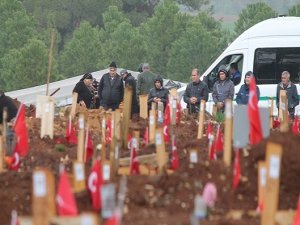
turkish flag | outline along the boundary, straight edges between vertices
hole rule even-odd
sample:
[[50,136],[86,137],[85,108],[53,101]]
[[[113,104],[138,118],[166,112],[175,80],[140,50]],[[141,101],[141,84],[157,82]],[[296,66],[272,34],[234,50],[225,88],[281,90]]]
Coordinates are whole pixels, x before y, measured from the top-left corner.
[[256,144],[257,144],[261,141],[263,137],[262,132],[262,128],[260,120],[260,115],[258,106],[258,102],[256,90],[256,82],[254,77],[252,76],[251,75],[250,82],[249,92],[248,111],[249,122],[250,124],[249,143],[253,145]]
[[295,118],[293,122],[292,130],[293,134],[298,135],[299,133],[299,121],[298,116],[295,116]]
[[223,151],[224,142],[223,139],[223,133],[220,127],[220,124],[218,127],[216,141],[215,146],[215,150],[218,151]]
[[294,219],[293,225],[300,225],[300,195],[299,195],[297,207],[297,211],[295,216]]
[[106,144],[110,144],[112,139],[112,124],[111,119],[108,119],[106,125],[106,136],[105,134],[106,140]]
[[210,120],[209,120],[207,125],[207,129],[206,134],[209,140],[211,138],[212,132],[212,124]]
[[74,195],[73,195],[71,186],[68,179],[67,173],[63,170],[60,175],[58,186],[57,195],[56,195],[58,214],[61,216],[74,216],[78,214],[77,206],[75,200]]
[[11,221],[10,225],[20,225],[19,218],[18,220],[18,215],[16,210],[12,210],[11,215]]
[[18,152],[14,152],[11,158],[11,164],[9,165],[9,169],[17,171],[20,167],[21,162],[20,160],[20,156]]
[[66,139],[68,143],[73,144],[77,144],[78,140],[77,142],[77,137],[75,128],[72,123],[71,117],[70,116],[66,129]]
[[13,128],[17,138],[16,144],[14,150],[14,152],[18,152],[20,156],[26,156],[28,153],[28,134],[26,124],[25,112],[25,108],[24,104],[21,104],[19,107],[15,122]]
[[139,162],[138,162],[136,150],[137,146],[137,140],[136,138],[132,138],[131,145],[131,152],[130,169],[130,173],[131,175],[135,175],[140,174],[139,167]]
[[177,148],[175,138],[173,135],[172,142],[172,152],[171,165],[171,169],[175,170],[174,171],[178,169],[179,167],[179,160]]
[[88,178],[88,190],[89,190],[92,201],[92,205],[95,210],[100,210],[101,208],[101,194],[100,189],[103,184],[102,171],[101,163],[100,160],[96,160],[94,165],[91,170],[91,172]]
[[170,108],[169,101],[166,106],[164,118],[163,127],[164,141],[167,143],[171,142],[170,141],[170,137],[168,129],[168,125],[169,126],[171,121],[170,114]]
[[86,131],[85,144],[85,162],[90,160],[92,158],[93,154],[93,142],[89,131],[87,127]]
[[181,119],[181,112],[182,110],[181,105],[179,100],[177,103],[176,118],[176,124],[179,124]]
[[237,150],[239,149],[235,150],[235,156],[234,165],[233,180],[233,189],[236,189],[239,184],[240,178],[240,159],[239,150]]

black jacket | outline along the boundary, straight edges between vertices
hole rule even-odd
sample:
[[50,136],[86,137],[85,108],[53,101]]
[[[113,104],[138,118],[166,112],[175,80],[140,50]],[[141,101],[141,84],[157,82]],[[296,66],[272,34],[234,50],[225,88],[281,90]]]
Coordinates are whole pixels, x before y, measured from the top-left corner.
[[84,101],[85,104],[88,109],[91,108],[92,108],[94,95],[92,90],[87,87],[84,83],[84,81],[79,81],[76,85],[72,92],[74,92],[78,93],[77,103],[81,102],[79,101]]
[[7,96],[4,95],[6,94],[2,94],[0,97],[0,123],[4,122],[3,121],[3,111],[6,106],[7,110],[7,120],[8,122],[13,118],[16,116],[18,109],[17,107],[11,98]]
[[136,82],[135,78],[130,74],[132,73],[128,73],[126,77],[124,78],[125,86],[128,86],[132,88],[132,108],[131,113],[134,114],[139,113],[139,108],[137,99],[136,86]]
[[288,101],[288,109],[294,109],[299,103],[299,101],[297,89],[296,85],[291,82],[290,81],[286,88],[283,85],[281,81],[277,86],[276,99],[276,103],[277,107],[279,107],[280,95],[280,90],[286,90],[287,97]]
[[155,97],[160,98],[164,105],[164,109],[166,106],[166,104],[168,100],[169,91],[166,88],[162,87],[160,89],[156,89],[155,87],[151,89],[150,90],[148,97],[148,109],[151,109],[151,104],[153,101]]
[[105,108],[111,108],[111,106],[113,110],[119,106],[119,105],[123,100],[124,91],[123,80],[120,75],[116,74],[114,78],[113,79],[111,78],[109,73],[105,73],[102,77],[99,84],[98,91],[100,106],[102,106]]
[[[198,109],[200,108],[196,109],[195,107],[200,107],[199,103],[200,105],[201,100],[203,100],[207,101],[208,99],[208,87],[206,83],[201,81],[197,83],[195,83],[193,82],[187,85],[185,92],[183,96],[184,102],[187,103],[187,108],[191,108],[191,112],[194,113],[200,110]],[[197,99],[197,100],[196,104],[190,104],[190,98],[192,97],[196,97]]]

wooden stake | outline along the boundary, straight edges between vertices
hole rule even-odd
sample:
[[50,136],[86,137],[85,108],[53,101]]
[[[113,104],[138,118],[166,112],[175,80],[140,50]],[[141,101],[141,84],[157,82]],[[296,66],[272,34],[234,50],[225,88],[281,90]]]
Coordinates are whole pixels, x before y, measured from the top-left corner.
[[4,136],[0,135],[0,173],[4,172],[4,157],[5,157],[3,145],[3,137]]
[[111,131],[112,135],[110,145],[110,151],[109,155],[110,165],[111,166],[110,170],[111,174],[110,177],[113,178],[115,174],[114,171],[115,173],[115,146],[117,139],[116,141],[115,128],[115,112],[114,110],[111,114]]
[[53,29],[51,32],[51,41],[49,53],[48,66],[47,82],[46,92],[46,96],[48,96],[49,88],[50,79],[52,64],[52,59],[53,51],[54,43],[55,33]]
[[103,179],[105,182],[109,182],[111,178],[111,166],[109,161],[107,160],[103,161],[102,162],[102,175]]
[[115,112],[114,115],[114,133],[116,134],[114,134],[116,138],[117,141],[120,141],[121,139],[121,114],[120,109],[117,109],[113,112]]
[[263,212],[261,218],[261,225],[274,225],[275,223],[275,216],[278,206],[279,191],[280,177],[280,172],[282,152],[282,147],[281,145],[270,142],[266,145],[267,149],[267,181],[265,195],[264,207]]
[[165,150],[165,145],[163,133],[163,129],[161,128],[157,128],[155,134],[156,153],[157,157],[158,167],[160,172],[162,172],[165,167],[165,166],[167,162],[167,154]]
[[258,205],[260,206],[262,205],[263,207],[264,203],[265,194],[267,179],[267,165],[265,161],[259,161],[258,164]]
[[149,143],[155,143],[155,138],[156,122],[156,111],[154,110],[150,110],[149,123]]
[[148,99],[148,95],[141,95],[139,96],[140,110],[140,117],[146,119],[148,118],[148,105],[147,101]]
[[199,117],[198,132],[197,139],[202,139],[203,135],[204,126],[205,112],[205,108],[206,104],[205,100],[201,100],[200,107]]
[[3,124],[2,130],[3,142],[3,146],[5,149],[6,151],[7,147],[6,139],[7,135],[7,109],[8,108],[4,107],[3,112],[3,121],[2,126]]
[[123,120],[124,124],[123,125],[123,145],[124,149],[127,145],[127,141],[129,129],[129,124],[131,116],[132,97],[133,93],[132,88],[131,89],[128,85],[126,88],[125,86],[124,103]]
[[158,102],[157,113],[158,111],[157,115],[158,119],[157,117],[157,122],[160,124],[162,124],[164,120],[164,106],[163,102]]
[[72,101],[71,112],[70,112],[72,120],[75,116],[77,104],[78,94],[77,92],[73,92],[72,95]]
[[189,156],[190,163],[198,163],[198,151],[196,149],[192,149],[188,152],[190,153],[189,155],[190,157]]
[[139,151],[140,150],[139,145],[140,147],[140,131],[136,130],[133,132],[133,137],[136,138],[137,143],[135,144],[137,145],[135,149],[137,150],[135,151]]
[[270,129],[274,128],[273,127],[273,122],[274,118],[273,117],[273,113],[274,103],[273,98],[269,98],[269,106],[270,120]]
[[78,122],[79,127],[78,138],[77,155],[77,161],[80,162],[84,162],[84,131],[85,124],[84,119],[84,115],[82,114],[80,114]]
[[80,192],[85,190],[86,189],[85,174],[85,170],[84,163],[82,162],[74,161],[73,164],[73,178],[74,176],[73,183],[73,191],[76,192]]
[[157,103],[156,102],[152,102],[151,105],[151,110],[152,110],[156,111],[157,109]]
[[173,98],[174,97],[177,98],[178,97],[177,90],[176,88],[171,88],[169,91],[169,92]]
[[56,215],[55,192],[54,175],[47,169],[35,169],[33,173],[33,184],[32,203],[33,225],[49,225],[52,217]]
[[52,140],[53,138],[54,119],[54,102],[51,100],[49,100],[42,105],[42,112],[41,129],[40,138],[42,138],[46,136],[49,136]]
[[224,144],[224,152],[223,159],[226,166],[230,166],[231,164],[232,146],[232,120],[233,122],[232,115],[232,100],[228,99],[227,99],[225,103],[225,124],[224,137],[225,135]]
[[279,109],[280,127],[280,131],[283,132],[287,132],[289,128],[288,125],[288,101],[287,97],[286,92],[285,90],[280,90],[280,96]]
[[44,104],[55,100],[52,97],[48,96],[41,95],[37,95],[36,102],[37,100],[36,107],[36,118],[42,118],[44,110]]
[[102,125],[101,128],[102,129],[101,134],[101,160],[102,162],[106,160],[106,116],[104,113],[101,124]]

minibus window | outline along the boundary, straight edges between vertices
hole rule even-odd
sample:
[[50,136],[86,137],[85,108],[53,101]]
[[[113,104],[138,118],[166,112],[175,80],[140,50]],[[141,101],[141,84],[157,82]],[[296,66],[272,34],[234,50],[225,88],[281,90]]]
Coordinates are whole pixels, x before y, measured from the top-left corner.
[[291,81],[295,83],[299,83],[300,73],[300,48],[259,48],[261,49],[256,49],[255,54],[254,63],[254,67],[253,71],[257,78],[257,84],[278,84],[281,80],[281,73],[286,70],[290,72],[291,78],[290,76]]

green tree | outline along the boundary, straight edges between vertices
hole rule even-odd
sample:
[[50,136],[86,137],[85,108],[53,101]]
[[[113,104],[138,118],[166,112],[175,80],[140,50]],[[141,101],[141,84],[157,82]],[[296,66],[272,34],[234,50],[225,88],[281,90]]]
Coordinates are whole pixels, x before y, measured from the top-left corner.
[[146,46],[146,61],[150,63],[150,66],[154,72],[157,72],[161,74],[165,77],[167,72],[167,68],[166,67],[168,59],[169,52],[171,48],[173,42],[179,38],[185,31],[186,25],[191,17],[185,14],[179,13],[179,9],[177,5],[174,1],[170,0],[166,0],[155,8],[155,12],[152,18],[148,19],[145,24],[140,27],[140,32],[145,40]]
[[210,63],[210,58],[220,52],[227,43],[227,38],[226,40],[227,33],[221,29],[221,24],[213,18],[204,13],[202,13],[196,17],[188,24],[187,29],[182,36],[173,43],[169,58],[167,65],[168,72],[169,74],[169,78],[185,82],[189,81],[191,70],[198,67],[201,72],[208,67]]
[[251,4],[247,5],[245,9],[243,9],[239,16],[238,20],[235,23],[235,27],[234,29],[236,33],[236,35],[238,35],[257,23],[266,19],[271,18],[277,16],[277,13],[269,6],[265,3],[261,2],[253,4]]
[[[47,70],[48,66],[48,50],[46,45],[42,41],[34,39],[32,39],[23,47],[19,49],[13,49],[11,50],[1,58],[0,62],[2,66],[0,70],[0,74],[1,86],[3,85],[6,91],[16,90],[46,83]],[[54,72],[52,69],[52,74],[57,74],[56,68],[54,66]]]
[[79,28],[75,30],[72,39],[68,42],[67,42],[64,49],[61,53],[59,68],[61,73],[66,77],[71,77],[75,75],[82,74],[86,72],[92,72],[97,70],[97,63],[101,58],[102,49],[101,47],[101,43],[103,40],[100,30],[97,27],[93,28],[90,23],[85,21],[86,22],[82,22]]
[[192,9],[196,10],[200,10],[202,7],[207,6],[209,5],[210,1],[211,0],[177,0],[178,3],[181,4],[185,5],[191,8]]
[[296,4],[298,5],[295,5],[289,9],[288,15],[291,16],[298,16],[299,18],[300,14],[300,4]]

